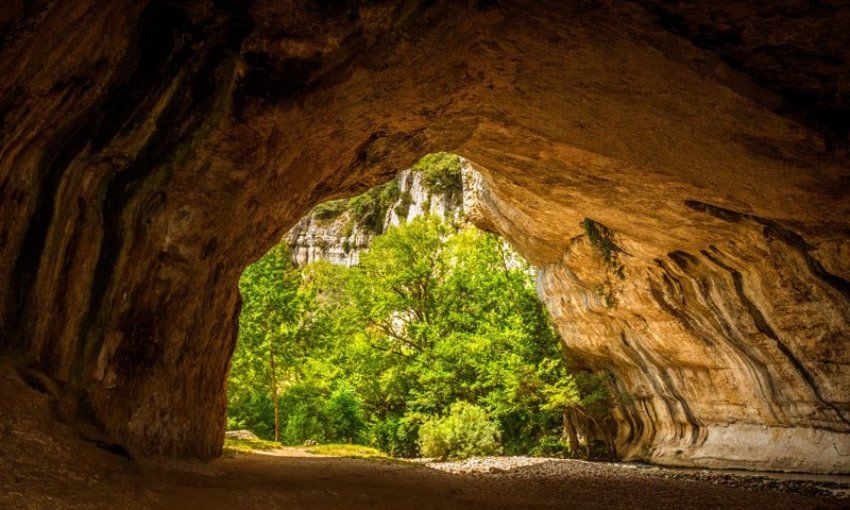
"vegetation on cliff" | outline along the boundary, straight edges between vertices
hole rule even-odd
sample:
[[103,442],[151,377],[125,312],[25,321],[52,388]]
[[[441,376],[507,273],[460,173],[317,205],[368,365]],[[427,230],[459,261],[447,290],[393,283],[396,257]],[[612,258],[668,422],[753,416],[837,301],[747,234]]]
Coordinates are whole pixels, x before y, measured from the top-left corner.
[[459,195],[462,190],[462,174],[460,157],[453,154],[442,152],[428,154],[422,158],[410,169],[414,171],[422,172],[424,185],[432,194],[452,194]]
[[[395,204],[394,211],[400,218],[406,218],[413,199],[409,190],[400,191],[398,179],[393,179],[362,194],[349,198],[327,201],[315,207],[311,214],[319,224],[327,224],[345,215],[347,222],[343,230],[345,237],[350,236],[356,225],[370,234],[383,233],[388,210]],[[421,173],[423,185],[430,199],[431,195],[447,195],[458,202],[462,195],[462,173],[460,156],[448,153],[438,152],[425,155],[411,167],[411,171]]]
[[400,195],[397,181],[394,179],[352,198],[329,201],[316,206],[312,213],[315,219],[320,222],[331,222],[345,213],[350,215],[348,227],[349,234],[355,224],[374,234],[381,233],[384,227],[385,216],[390,206],[398,200]]

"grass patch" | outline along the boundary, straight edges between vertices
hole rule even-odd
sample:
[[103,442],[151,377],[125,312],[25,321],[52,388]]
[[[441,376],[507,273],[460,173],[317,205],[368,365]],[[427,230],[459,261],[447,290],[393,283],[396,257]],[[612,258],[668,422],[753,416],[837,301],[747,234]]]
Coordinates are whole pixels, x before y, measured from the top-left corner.
[[253,440],[226,438],[224,444],[223,453],[232,455],[237,453],[248,454],[258,451],[264,451],[281,448],[281,444],[273,441],[259,440]]
[[306,448],[307,452],[313,454],[339,457],[358,458],[384,458],[388,457],[383,452],[371,447],[359,445],[341,443],[343,444],[326,444],[318,445]]

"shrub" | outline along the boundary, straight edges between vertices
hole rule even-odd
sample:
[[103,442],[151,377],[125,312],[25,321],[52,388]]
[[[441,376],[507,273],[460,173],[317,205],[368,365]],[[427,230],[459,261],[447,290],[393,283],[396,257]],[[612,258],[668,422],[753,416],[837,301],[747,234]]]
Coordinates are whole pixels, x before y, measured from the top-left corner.
[[256,392],[248,394],[245,398],[229,401],[227,426],[229,430],[241,429],[250,429],[261,438],[270,439],[274,438],[274,419],[273,402],[267,393]]
[[621,250],[614,240],[615,236],[613,231],[604,225],[586,217],[581,224],[591,245],[595,251],[605,263],[607,268],[622,279],[624,277],[623,266],[618,257]]
[[447,416],[432,418],[423,423],[419,431],[419,444],[422,455],[439,459],[456,458],[465,458],[478,455],[490,455],[500,452],[500,435],[498,427],[489,417],[485,410],[472,404],[460,401],[453,404]]
[[390,206],[399,198],[400,194],[397,179],[393,179],[382,185],[371,189],[361,194],[351,198],[328,201],[318,205],[314,208],[312,214],[319,223],[327,223],[339,217],[344,213],[350,211],[352,216],[352,221],[343,229],[349,232],[355,223],[360,226],[375,234],[383,233],[385,215]]
[[571,452],[568,444],[565,443],[560,437],[554,436],[543,436],[538,442],[530,451],[531,455],[543,457],[553,457],[566,458],[571,456]]
[[321,389],[311,384],[296,384],[286,388],[280,395],[280,420],[281,424],[280,442],[289,445],[300,445],[306,440],[327,441],[327,420],[324,414],[324,405],[325,397]]
[[439,193],[454,194],[459,193],[462,189],[462,180],[461,165],[459,156],[443,152],[438,152],[429,154],[420,159],[412,168],[412,170],[422,172],[424,185],[431,193]]
[[417,439],[420,428],[424,420],[424,415],[414,412],[401,417],[391,416],[375,423],[371,429],[373,436],[372,441],[373,445],[395,457],[416,457],[419,453]]
[[372,189],[362,194],[350,199],[348,206],[352,213],[353,218],[357,223],[360,226],[374,234],[379,234],[383,232],[385,216],[391,204],[395,202],[399,196],[398,180],[394,179],[381,186]]
[[351,442],[359,440],[365,427],[363,416],[362,404],[354,389],[347,384],[343,384],[332,392],[325,405],[326,425],[329,429],[329,435],[331,439],[336,441]]
[[412,197],[409,191],[405,191],[400,195],[398,203],[394,210],[396,214],[402,221],[406,220],[409,212],[410,207],[412,203]]
[[333,200],[317,205],[313,210],[313,216],[320,222],[328,222],[340,216],[347,208],[347,204],[345,198],[341,200]]

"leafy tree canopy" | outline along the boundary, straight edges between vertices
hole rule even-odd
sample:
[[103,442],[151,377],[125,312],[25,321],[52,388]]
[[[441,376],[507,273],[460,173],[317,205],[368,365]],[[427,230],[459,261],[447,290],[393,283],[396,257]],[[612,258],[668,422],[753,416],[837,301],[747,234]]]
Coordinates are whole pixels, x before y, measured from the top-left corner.
[[[319,261],[300,270],[292,266],[286,248],[279,246],[246,270],[239,284],[244,300],[239,337],[229,384],[229,427],[251,429],[263,437],[275,437],[292,445],[306,441],[367,443],[395,456],[421,455],[420,447],[445,458],[495,452],[556,454],[567,450],[562,438],[570,437],[573,453],[579,448],[576,429],[581,423],[601,431],[611,428],[607,418],[611,404],[604,381],[590,372],[568,373],[558,338],[534,289],[534,270],[498,238],[471,227],[450,224],[435,217],[421,217],[376,237],[356,267],[346,268]],[[462,425],[471,419],[480,425],[476,434]]]

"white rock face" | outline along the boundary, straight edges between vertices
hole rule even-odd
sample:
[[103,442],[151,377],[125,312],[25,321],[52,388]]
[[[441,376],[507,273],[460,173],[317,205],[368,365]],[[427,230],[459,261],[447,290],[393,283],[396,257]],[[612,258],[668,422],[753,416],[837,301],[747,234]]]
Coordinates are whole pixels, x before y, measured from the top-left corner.
[[[294,260],[300,267],[322,259],[336,265],[351,266],[358,264],[360,253],[367,248],[376,234],[360,226],[352,217],[350,212],[346,211],[339,216],[330,220],[324,221],[317,219],[312,212],[300,220],[287,234],[284,239],[290,246]],[[459,218],[463,213],[466,201],[466,182],[474,173],[466,161],[462,159],[464,187],[463,199],[455,193],[431,193],[424,184],[422,174],[408,169],[400,172],[396,178],[399,190],[399,198],[389,206],[385,214],[383,232],[388,228],[427,214],[434,215],[444,218]],[[405,214],[403,202],[409,197],[409,205]]]

